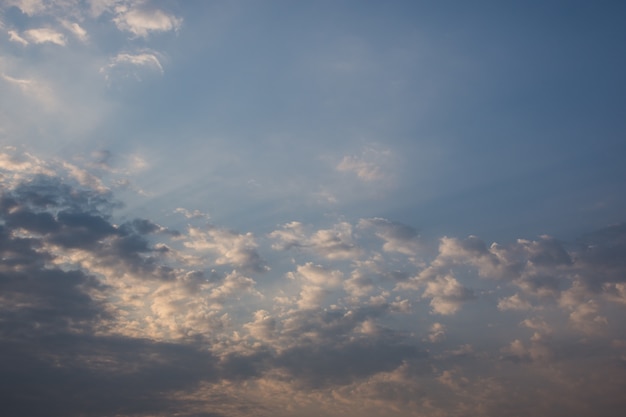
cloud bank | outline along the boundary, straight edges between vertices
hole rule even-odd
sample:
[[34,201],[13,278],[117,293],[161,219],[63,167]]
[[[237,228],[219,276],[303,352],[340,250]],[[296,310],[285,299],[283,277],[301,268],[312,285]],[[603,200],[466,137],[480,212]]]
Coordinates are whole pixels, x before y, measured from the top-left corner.
[[[176,231],[147,219],[115,220],[115,213],[120,205],[108,183],[87,180],[90,162],[81,167],[62,161],[45,161],[7,148],[0,156],[1,200],[1,368],[6,382],[0,400],[8,415],[50,416],[165,415],[377,415],[516,415],[519,411],[555,416],[595,414],[615,417],[622,410],[626,340],[621,321],[626,303],[624,257],[626,229],[623,225],[608,226],[569,245],[550,237],[488,245],[477,237],[459,238],[442,237],[438,243],[425,241],[411,227],[380,218],[346,221],[318,230],[294,220],[263,236],[237,232],[208,223],[206,216],[187,216],[197,224]],[[470,333],[466,328],[467,320],[474,322]]]

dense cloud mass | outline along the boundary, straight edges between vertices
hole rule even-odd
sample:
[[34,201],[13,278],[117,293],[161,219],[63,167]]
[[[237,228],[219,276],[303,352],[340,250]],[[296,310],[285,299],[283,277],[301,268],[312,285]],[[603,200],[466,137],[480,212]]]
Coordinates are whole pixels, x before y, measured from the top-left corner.
[[0,0],[0,415],[10,417],[375,417],[521,417],[622,417],[626,404],[626,255],[624,132],[624,5],[555,0],[531,6],[502,2],[446,2],[278,1],[176,2],[161,0]]
[[[477,237],[440,239],[436,256],[426,257],[434,243],[422,240],[413,228],[380,218],[343,222],[317,231],[294,220],[262,237],[223,229],[200,218],[185,230],[174,231],[146,219],[114,220],[120,204],[104,185],[90,185],[75,174],[83,171],[67,163],[46,162],[10,151],[2,155],[1,233],[2,271],[0,275],[3,389],[0,400],[7,415],[51,416],[166,415],[330,415],[390,413],[400,415],[517,415],[521,413],[618,416],[624,401],[619,391],[625,386],[626,335],[621,324],[626,304],[623,225],[610,226],[567,245],[551,237],[488,245]],[[292,266],[268,263],[277,256],[294,256]]]

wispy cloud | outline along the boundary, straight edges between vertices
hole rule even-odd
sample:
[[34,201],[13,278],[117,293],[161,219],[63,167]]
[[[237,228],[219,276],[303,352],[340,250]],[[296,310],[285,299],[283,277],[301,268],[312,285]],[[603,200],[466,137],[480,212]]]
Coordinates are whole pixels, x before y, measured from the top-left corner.
[[391,150],[381,149],[374,147],[366,147],[360,154],[354,155],[347,155],[343,157],[336,167],[339,172],[351,173],[355,175],[361,180],[367,182],[387,180],[392,177],[393,161]]
[[24,32],[25,38],[36,44],[49,43],[55,44],[61,46],[66,46],[66,37],[61,33],[53,29],[49,28],[39,28],[37,29],[30,29]]
[[119,77],[126,78],[131,77],[141,82],[142,77],[154,73],[163,74],[163,68],[156,54],[152,52],[137,53],[139,54],[120,53],[111,59],[108,65],[101,68],[99,72],[103,73],[106,79],[111,81]]
[[117,16],[112,19],[120,30],[127,31],[137,36],[146,38],[152,33],[175,31],[179,30],[183,20],[158,9],[146,9],[124,6],[119,6],[115,8]]

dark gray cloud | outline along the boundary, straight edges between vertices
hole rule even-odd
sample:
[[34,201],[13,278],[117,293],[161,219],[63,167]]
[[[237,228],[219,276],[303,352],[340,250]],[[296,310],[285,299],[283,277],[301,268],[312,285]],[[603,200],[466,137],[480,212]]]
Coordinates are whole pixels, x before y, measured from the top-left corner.
[[208,380],[218,378],[217,361],[211,354],[196,346],[177,345],[140,339],[96,335],[98,330],[110,316],[97,294],[107,292],[107,286],[77,265],[56,264],[55,245],[68,249],[87,250],[95,259],[114,260],[145,270],[157,271],[160,266],[140,256],[153,250],[143,235],[157,230],[150,222],[138,220],[131,222],[131,226],[117,227],[111,223],[108,211],[115,206],[109,196],[64,184],[54,178],[38,177],[11,190],[4,189],[0,201],[0,305],[0,372],[3,376],[0,398],[4,416],[97,416],[176,411],[176,405],[162,397],[167,392],[191,387],[201,379]]
[[281,354],[276,360],[274,365],[287,371],[297,382],[307,388],[318,388],[337,385],[346,385],[360,379],[382,372],[394,370],[405,362],[417,359],[426,359],[427,353],[414,345],[403,343],[395,343],[391,340],[371,340],[365,339],[312,347],[306,346],[300,346],[289,349]]
[[128,415],[152,413],[174,413],[186,407],[166,397],[168,392],[191,388],[201,380],[217,379],[220,373],[216,368],[216,359],[210,354],[195,347],[153,342],[147,340],[109,337],[97,337],[63,332],[58,328],[54,334],[42,335],[35,331],[21,337],[4,337],[0,347],[0,371],[3,376],[3,388],[0,392],[0,403],[6,416],[94,416]]

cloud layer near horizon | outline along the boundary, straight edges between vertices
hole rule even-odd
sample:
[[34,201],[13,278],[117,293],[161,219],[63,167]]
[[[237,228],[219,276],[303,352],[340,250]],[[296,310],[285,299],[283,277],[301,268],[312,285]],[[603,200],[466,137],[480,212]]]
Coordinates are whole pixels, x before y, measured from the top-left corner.
[[551,237],[489,245],[476,236],[425,241],[411,227],[380,218],[346,221],[318,230],[293,220],[263,236],[225,229],[199,218],[183,230],[173,230],[146,219],[114,220],[118,203],[109,185],[90,178],[86,168],[9,151],[0,154],[2,234],[1,313],[3,394],[0,400],[9,415],[49,416],[164,415],[198,416],[277,415],[466,415],[517,415],[522,412],[555,416],[588,415],[617,416],[624,405],[620,387],[625,384],[626,336],[621,322],[626,304],[625,271],[626,227],[618,224],[590,234],[569,245]]

